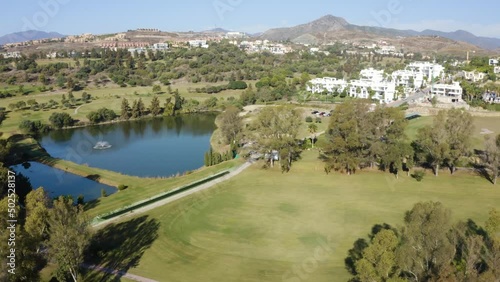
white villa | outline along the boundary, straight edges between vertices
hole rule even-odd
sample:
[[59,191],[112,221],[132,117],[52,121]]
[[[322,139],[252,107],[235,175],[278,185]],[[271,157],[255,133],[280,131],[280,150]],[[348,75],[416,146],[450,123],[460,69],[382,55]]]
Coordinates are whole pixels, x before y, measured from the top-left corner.
[[431,81],[435,78],[438,78],[442,76],[444,72],[445,68],[441,65],[428,62],[413,62],[408,65],[407,70],[409,70],[415,73],[417,73],[422,74],[424,78],[427,78],[427,81]]
[[333,93],[336,91],[340,93],[341,92],[348,87],[348,83],[345,80],[328,77],[323,77],[325,78],[317,78],[310,81],[307,86],[307,91],[309,91],[316,94],[322,93],[326,91],[329,93]]
[[482,81],[486,78],[486,74],[481,72],[473,71],[469,72],[465,71],[463,71],[464,78],[470,81],[474,82],[478,82]]
[[326,92],[330,94],[336,91],[339,93],[346,89],[350,97],[365,99],[370,99],[370,90],[374,91],[372,99],[377,99],[384,103],[389,103],[393,101],[396,95],[396,84],[392,81],[385,80],[383,71],[371,68],[369,69],[365,69],[360,72],[361,79],[348,82],[342,79],[330,78],[332,77],[317,78],[310,81],[307,86],[307,90],[313,93],[321,93]]
[[372,98],[380,101],[383,103],[389,103],[393,101],[395,97],[396,90],[395,83],[390,81],[377,81],[357,80],[353,80],[350,84],[349,92],[349,96],[357,98],[366,99],[370,99],[370,89],[374,91],[374,95]]
[[499,64],[499,60],[497,59],[489,59],[489,65],[492,66],[497,66]]
[[460,82],[455,82],[452,84],[437,84],[433,85],[431,90],[431,94],[433,97],[437,97],[438,101],[444,103],[458,103],[463,101],[462,98],[463,90],[459,83]]
[[190,40],[189,43],[190,47],[195,48],[199,47],[203,48],[207,48],[210,46],[208,45],[206,40]]
[[495,66],[494,69],[494,73],[496,74],[500,74],[500,66]]
[[155,43],[157,44],[153,44],[151,48],[154,50],[158,51],[162,51],[170,49],[169,48],[169,47],[168,43]]
[[392,80],[395,81],[396,85],[398,86],[402,86],[406,89],[413,89],[413,90],[421,88],[424,84],[424,77],[422,73],[419,73],[408,70],[398,70],[392,73]]
[[360,74],[361,80],[373,82],[379,82],[384,80],[384,71],[382,70],[376,70],[372,68],[368,68],[370,69],[365,69],[360,72]]
[[483,100],[488,103],[493,104],[500,104],[500,95],[494,92],[485,92],[487,93],[483,94]]

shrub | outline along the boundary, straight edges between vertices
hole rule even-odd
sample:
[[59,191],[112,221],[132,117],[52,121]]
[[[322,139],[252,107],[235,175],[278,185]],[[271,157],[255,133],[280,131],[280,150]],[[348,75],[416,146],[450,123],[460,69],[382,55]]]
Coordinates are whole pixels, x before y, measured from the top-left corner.
[[318,117],[316,119],[316,123],[322,123],[322,119]]
[[305,121],[308,123],[312,123],[313,122],[313,118],[311,116],[307,116],[309,117],[306,117]]
[[101,190],[101,197],[104,198],[108,196],[107,193],[104,188],[102,189]]
[[420,182],[424,179],[425,175],[425,171],[419,170],[420,171],[415,171],[415,173],[411,175],[411,176],[419,182]]
[[129,187],[123,184],[121,184],[117,187],[119,191],[122,191],[128,188]]

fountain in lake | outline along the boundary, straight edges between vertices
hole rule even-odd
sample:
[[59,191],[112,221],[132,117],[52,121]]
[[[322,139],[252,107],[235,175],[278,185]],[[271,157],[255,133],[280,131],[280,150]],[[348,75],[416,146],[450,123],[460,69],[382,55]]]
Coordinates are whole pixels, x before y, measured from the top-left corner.
[[97,143],[93,148],[97,150],[101,150],[108,149],[112,147],[108,142],[104,141],[99,141],[101,142],[97,142]]

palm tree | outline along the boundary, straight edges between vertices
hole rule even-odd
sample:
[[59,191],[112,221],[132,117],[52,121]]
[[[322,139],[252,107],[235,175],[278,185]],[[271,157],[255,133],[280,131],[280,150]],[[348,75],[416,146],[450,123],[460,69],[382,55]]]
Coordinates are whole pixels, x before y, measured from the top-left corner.
[[313,123],[309,125],[308,129],[309,131],[313,136],[311,139],[312,148],[314,148],[314,141],[316,138],[315,133],[317,133],[318,127],[316,124]]

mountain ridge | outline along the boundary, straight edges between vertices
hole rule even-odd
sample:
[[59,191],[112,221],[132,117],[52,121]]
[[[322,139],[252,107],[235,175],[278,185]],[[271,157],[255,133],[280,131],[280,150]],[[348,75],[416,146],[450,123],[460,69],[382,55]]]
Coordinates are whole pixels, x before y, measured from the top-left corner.
[[343,18],[330,15],[326,15],[316,20],[303,24],[292,27],[276,28],[265,31],[260,38],[271,40],[289,40],[293,41],[297,38],[307,36],[315,36],[320,41],[328,38],[330,34],[331,39],[335,39],[334,32],[341,36],[348,37],[349,34],[360,33],[364,33],[367,37],[374,36],[402,37],[419,36],[437,36],[456,41],[468,43],[487,50],[494,50],[500,48],[500,38],[485,37],[477,36],[470,32],[462,30],[458,30],[453,32],[445,32],[427,29],[421,32],[413,30],[400,30],[392,28],[388,28],[369,26],[362,26],[351,24]]
[[0,37],[0,45],[3,45],[11,43],[23,42],[27,41],[44,39],[65,37],[66,36],[56,32],[48,32],[36,30],[28,30],[26,31],[18,32],[7,34],[3,36]]

